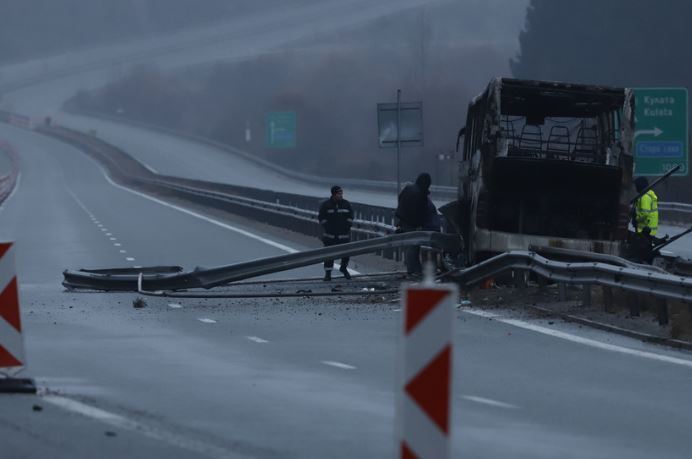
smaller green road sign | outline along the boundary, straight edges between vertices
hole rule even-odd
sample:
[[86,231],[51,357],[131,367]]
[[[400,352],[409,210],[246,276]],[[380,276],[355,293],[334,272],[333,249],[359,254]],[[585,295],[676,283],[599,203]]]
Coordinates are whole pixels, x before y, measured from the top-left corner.
[[296,126],[296,112],[269,112],[266,117],[267,133],[267,146],[270,148],[295,148],[297,143]]
[[688,176],[688,93],[686,88],[636,88],[635,93],[635,133],[634,137],[635,159],[635,175],[660,176],[680,163],[681,169],[673,175]]

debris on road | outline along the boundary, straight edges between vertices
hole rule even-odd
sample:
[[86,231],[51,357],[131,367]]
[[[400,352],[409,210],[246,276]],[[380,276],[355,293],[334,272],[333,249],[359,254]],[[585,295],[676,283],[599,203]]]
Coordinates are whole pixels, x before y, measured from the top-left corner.
[[133,307],[136,309],[141,309],[145,307],[146,307],[146,302],[143,298],[139,297],[137,297],[133,302]]

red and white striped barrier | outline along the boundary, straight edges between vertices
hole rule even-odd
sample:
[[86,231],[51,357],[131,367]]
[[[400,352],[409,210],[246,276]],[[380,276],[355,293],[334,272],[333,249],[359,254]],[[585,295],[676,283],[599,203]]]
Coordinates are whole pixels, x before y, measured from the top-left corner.
[[441,459],[450,458],[451,395],[452,389],[452,361],[454,309],[458,298],[458,290],[455,284],[425,284],[407,285],[402,295],[403,323],[403,337],[400,352],[400,363],[401,373],[396,416],[398,436],[397,443],[399,458]]
[[15,272],[14,248],[12,243],[0,243],[0,368],[0,372],[5,373],[15,372],[25,366],[25,357],[20,315],[17,278]]

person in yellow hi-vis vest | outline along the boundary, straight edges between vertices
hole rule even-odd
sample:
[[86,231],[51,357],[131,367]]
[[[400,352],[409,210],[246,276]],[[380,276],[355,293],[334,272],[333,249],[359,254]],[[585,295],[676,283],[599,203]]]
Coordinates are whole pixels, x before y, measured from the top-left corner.
[[[635,204],[635,220],[634,224],[636,228],[637,233],[642,233],[648,236],[656,236],[658,229],[658,222],[659,218],[658,209],[658,198],[653,190],[649,190],[639,198]],[[638,177],[634,182],[637,192],[640,193],[649,185],[648,180],[644,177]]]

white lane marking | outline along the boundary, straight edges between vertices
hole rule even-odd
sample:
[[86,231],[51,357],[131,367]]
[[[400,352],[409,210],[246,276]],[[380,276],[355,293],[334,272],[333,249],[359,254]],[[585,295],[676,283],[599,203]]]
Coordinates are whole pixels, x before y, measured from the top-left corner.
[[180,309],[184,307],[181,304],[177,303],[169,303],[168,306],[169,308],[174,309]]
[[254,336],[246,336],[247,339],[257,343],[264,344],[262,343],[267,343],[270,341]]
[[105,236],[109,237],[113,235],[111,233],[107,233],[106,232]]
[[102,232],[104,232],[108,231],[107,228],[101,228]]
[[[157,203],[161,205],[200,219],[212,224],[237,233],[247,237],[253,239],[289,253],[295,253],[299,251],[291,247],[257,235],[242,229],[235,227],[198,213],[169,203],[140,192],[115,183],[109,176],[101,164],[92,157],[88,156],[97,166],[101,171],[106,180],[113,186],[128,192]],[[349,268],[349,272],[356,275],[362,274],[359,271]],[[335,262],[337,269],[341,266]]]
[[321,363],[325,365],[331,366],[342,369],[349,370],[355,370],[356,368],[357,367],[351,365],[335,361],[322,361]]
[[94,220],[94,222],[97,226],[101,224],[96,220]]
[[398,309],[394,309],[391,311],[396,312],[400,312],[403,310],[400,308],[396,308]]
[[0,206],[0,212],[4,209],[7,204],[13,197],[17,191],[20,185],[21,179],[21,173],[18,173],[16,182],[14,187],[10,194],[4,201]]
[[213,319],[207,318],[198,318],[197,320],[203,323],[207,323],[212,324],[217,323],[217,321]]
[[651,352],[638,350],[601,342],[593,339],[586,338],[533,324],[528,323],[520,320],[503,318],[499,315],[485,311],[469,308],[465,308],[461,311],[477,316],[487,318],[491,318],[499,322],[550,336],[572,342],[589,346],[596,348],[663,362],[692,368],[692,360],[689,360]]
[[135,258],[133,257],[126,257],[126,261],[135,261]]
[[140,159],[137,160],[147,169],[154,174],[158,174],[157,170],[152,167],[148,164]]
[[114,243],[113,245],[116,247],[120,247],[123,245],[120,243]]
[[230,451],[205,443],[182,437],[179,433],[166,431],[128,418],[66,397],[51,395],[44,395],[41,400],[64,409],[121,429],[136,432],[153,439],[164,442],[175,447],[183,448],[199,454],[219,458],[239,457]]
[[123,254],[127,253],[126,250],[119,250],[119,253]]
[[236,227],[224,223],[214,219],[195,212],[169,203],[132,189],[123,186],[116,183],[110,178],[105,170],[95,159],[88,156],[99,168],[107,181],[113,186],[151,201],[194,217],[198,218],[207,222],[266,244],[289,253],[296,253],[298,250],[288,246],[257,235]]
[[117,241],[117,238],[113,237],[110,237],[110,240],[113,241]]
[[499,401],[482,397],[469,395],[465,395],[460,398],[477,403],[495,407],[509,409],[518,409],[518,406]]

